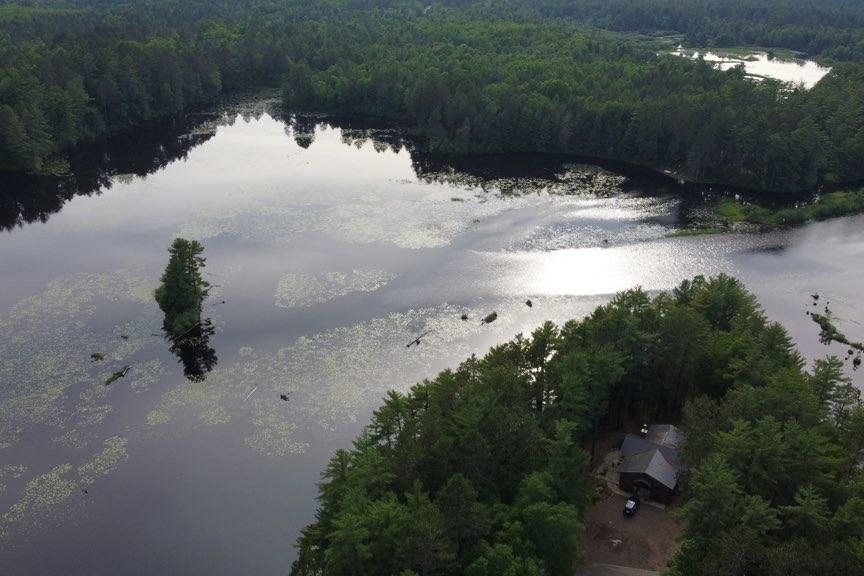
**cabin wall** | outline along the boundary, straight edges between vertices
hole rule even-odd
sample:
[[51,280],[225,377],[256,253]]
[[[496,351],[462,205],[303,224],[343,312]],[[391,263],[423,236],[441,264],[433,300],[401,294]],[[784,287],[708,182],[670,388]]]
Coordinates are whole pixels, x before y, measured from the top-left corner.
[[624,491],[632,493],[638,484],[635,483],[640,480],[645,482],[650,486],[651,496],[650,500],[668,504],[674,495],[674,491],[659,483],[649,476],[643,473],[619,473],[619,488]]

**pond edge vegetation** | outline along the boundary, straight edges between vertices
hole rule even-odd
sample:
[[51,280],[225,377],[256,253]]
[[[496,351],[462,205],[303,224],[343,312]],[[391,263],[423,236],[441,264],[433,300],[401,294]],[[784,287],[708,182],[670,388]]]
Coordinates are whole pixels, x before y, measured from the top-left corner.
[[711,204],[709,216],[700,219],[693,225],[675,230],[671,236],[688,236],[706,234],[718,234],[743,230],[754,231],[768,231],[796,227],[806,223],[859,214],[864,212],[864,189],[849,191],[834,191],[819,195],[810,201],[786,206],[768,206],[758,201],[746,201],[736,197],[727,197]]

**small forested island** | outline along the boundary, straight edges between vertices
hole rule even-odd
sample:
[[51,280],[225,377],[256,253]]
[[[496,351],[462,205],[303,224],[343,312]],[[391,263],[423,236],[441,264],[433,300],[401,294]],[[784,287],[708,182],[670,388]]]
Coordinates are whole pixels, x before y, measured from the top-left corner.
[[864,406],[837,358],[820,359],[809,371],[783,327],[767,320],[754,297],[734,278],[722,275],[707,279],[697,277],[653,298],[638,288],[624,292],[580,321],[542,325],[529,336],[516,338],[414,387],[407,393],[391,392],[350,450],[338,450],[322,473],[316,520],[302,531],[291,575],[569,575],[584,558],[584,517],[598,489],[590,469],[598,437],[643,421],[678,421],[688,436],[683,448],[682,503],[675,514],[684,526],[682,539],[664,574],[671,576],[864,574]]
[[164,328],[173,337],[182,337],[201,324],[201,316],[202,304],[209,291],[210,285],[201,275],[201,270],[206,264],[206,259],[202,256],[204,248],[198,241],[191,241],[181,238],[176,238],[168,250],[171,257],[161,278],[160,284],[155,291],[155,298],[164,315]]

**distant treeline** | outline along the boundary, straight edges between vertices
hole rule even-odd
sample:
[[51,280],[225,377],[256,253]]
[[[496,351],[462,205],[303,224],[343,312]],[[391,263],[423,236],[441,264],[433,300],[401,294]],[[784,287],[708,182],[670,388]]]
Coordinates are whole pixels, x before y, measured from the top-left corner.
[[302,531],[291,576],[333,576],[366,575],[571,576],[574,562],[584,559],[584,511],[598,492],[590,477],[590,451],[599,433],[643,422],[682,421],[689,436],[682,455],[690,469],[684,476],[684,503],[679,514],[686,522],[683,540],[668,573],[675,576],[864,574],[864,485],[860,466],[864,452],[864,406],[837,359],[820,360],[808,374],[785,329],[767,320],[753,297],[734,279],[723,275],[709,279],[698,277],[652,299],[639,289],[623,292],[582,320],[540,326],[528,338],[520,336],[402,393],[390,392],[350,450],[338,450],[322,473],[315,521]]
[[[427,3],[409,0],[256,1],[250,2],[158,0],[130,3],[80,0],[0,5],[0,169],[45,171],[47,158],[73,144],[202,103],[223,92],[283,84],[286,103],[297,109],[382,116],[413,127],[433,152],[552,151],[615,159],[674,171],[687,178],[782,192],[808,190],[821,183],[846,183],[864,179],[864,116],[862,50],[864,7],[840,0],[818,4],[789,0],[764,0],[745,7],[735,2],[588,2],[538,1]],[[602,32],[596,26],[626,31],[678,31],[691,43],[771,43],[845,60],[812,91],[791,90],[774,82],[752,83],[737,70],[723,74],[700,62],[689,62],[656,53],[669,44],[632,34]]]
[[[864,65],[840,64],[810,92],[770,81],[755,83],[745,78],[741,68],[722,73],[705,64],[656,53],[657,45],[645,40],[577,30],[567,25],[471,20],[448,14],[379,28],[347,26],[337,33],[343,52],[334,59],[296,61],[289,69],[283,97],[288,107],[380,116],[414,127],[432,152],[560,152],[625,161],[670,170],[688,179],[782,192],[809,190],[822,183],[850,183],[864,178]],[[329,32],[320,38],[327,54]]]
[[[781,47],[838,60],[864,60],[864,7],[858,2],[846,0],[833,0],[814,2],[799,0],[753,0],[745,2],[738,0],[535,0],[529,3],[522,0],[510,0],[512,6],[528,5],[529,9],[541,14],[584,22],[596,27],[619,31],[660,32],[681,34],[688,44],[699,46],[750,46]],[[455,5],[466,4],[458,0],[446,3]]]

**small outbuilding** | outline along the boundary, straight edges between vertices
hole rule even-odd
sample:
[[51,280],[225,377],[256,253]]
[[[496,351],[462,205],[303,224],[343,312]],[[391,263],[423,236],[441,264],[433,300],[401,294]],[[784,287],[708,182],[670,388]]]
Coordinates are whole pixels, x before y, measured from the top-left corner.
[[632,493],[647,493],[647,498],[666,503],[670,502],[677,490],[679,472],[681,467],[678,457],[678,449],[684,445],[686,437],[680,429],[672,425],[654,425],[642,430],[640,435],[628,434],[623,441],[620,451],[622,460],[618,469],[619,477],[619,488]]

